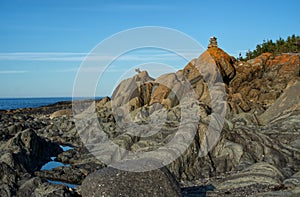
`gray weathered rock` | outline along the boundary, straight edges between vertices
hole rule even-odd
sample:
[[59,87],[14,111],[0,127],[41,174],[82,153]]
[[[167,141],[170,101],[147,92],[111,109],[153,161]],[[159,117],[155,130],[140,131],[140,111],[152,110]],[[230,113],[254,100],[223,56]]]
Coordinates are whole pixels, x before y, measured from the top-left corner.
[[275,167],[265,162],[260,162],[262,163],[257,163],[243,170],[237,174],[233,175],[229,177],[224,181],[216,185],[217,190],[226,190],[244,187],[257,184],[265,185],[270,186],[276,186],[281,184],[284,178],[281,172]]
[[62,151],[58,144],[52,143],[40,137],[31,129],[27,129],[18,133],[6,143],[7,144],[2,145],[1,149],[7,152],[11,152],[16,164],[27,171],[32,172],[40,168],[45,162],[50,161],[50,157],[56,155]]
[[[150,196],[168,196],[172,197],[177,196],[182,196],[180,188],[174,177],[171,174],[166,168],[159,169],[151,171],[141,172],[135,172],[123,171],[112,168],[105,168],[89,175],[83,182],[80,189],[82,196]],[[145,162],[144,165],[148,165]]]
[[259,119],[260,123],[265,124],[271,123],[272,121],[276,121],[276,119],[281,119],[286,117],[290,115],[294,112],[296,111],[300,111],[300,104],[299,100],[300,96],[300,82],[299,80],[295,80],[290,82],[287,87],[284,91],[282,95],[275,101],[275,103],[270,106],[263,114],[259,116]]

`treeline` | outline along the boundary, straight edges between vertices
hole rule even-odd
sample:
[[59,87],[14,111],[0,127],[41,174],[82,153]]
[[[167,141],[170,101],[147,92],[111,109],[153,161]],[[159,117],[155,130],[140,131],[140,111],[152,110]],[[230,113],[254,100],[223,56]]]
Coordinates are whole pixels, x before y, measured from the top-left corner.
[[256,47],[256,49],[252,51],[250,50],[246,53],[246,57],[242,57],[242,56],[240,53],[238,59],[243,60],[248,60],[256,57],[262,54],[262,53],[269,52],[274,54],[274,55],[282,53],[299,53],[300,51],[300,36],[292,35],[293,36],[288,36],[286,40],[280,38],[274,42],[275,41],[269,40],[264,40],[262,44],[258,44]]

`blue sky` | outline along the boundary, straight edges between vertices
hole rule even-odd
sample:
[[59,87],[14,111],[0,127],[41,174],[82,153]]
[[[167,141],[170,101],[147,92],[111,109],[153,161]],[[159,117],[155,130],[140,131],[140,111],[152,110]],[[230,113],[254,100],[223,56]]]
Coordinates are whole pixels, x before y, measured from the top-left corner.
[[[202,1],[132,1],[100,1],[92,0],[88,1],[68,0],[2,0],[0,6],[0,97],[42,97],[71,96],[76,72],[85,56],[100,42],[111,35],[127,29],[142,26],[162,26],[176,29],[185,33],[197,40],[202,46],[207,46],[209,37],[214,36],[218,37],[219,46],[231,55],[236,56],[241,52],[255,48],[256,44],[265,39],[271,39],[275,40],[280,37],[284,38],[292,34],[300,34],[299,17],[300,0],[275,1],[262,0]],[[102,79],[101,90],[97,92],[98,96],[110,95],[120,74],[138,62],[126,60],[120,62],[118,70],[112,70]],[[184,62],[172,61],[175,70],[184,67]]]

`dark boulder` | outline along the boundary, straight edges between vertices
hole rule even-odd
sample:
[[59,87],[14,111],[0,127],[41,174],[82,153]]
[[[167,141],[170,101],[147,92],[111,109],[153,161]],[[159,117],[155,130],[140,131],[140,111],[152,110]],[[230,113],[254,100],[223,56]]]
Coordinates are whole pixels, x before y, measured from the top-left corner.
[[39,136],[31,129],[27,129],[18,133],[12,138],[2,145],[1,149],[7,152],[11,152],[15,161],[19,168],[28,172],[32,172],[38,169],[47,162],[50,161],[50,157],[55,156],[63,151],[58,144],[47,141]]
[[[153,197],[162,196],[168,196],[173,197],[178,196],[182,196],[180,187],[170,172],[165,167],[160,169],[152,170],[154,171],[136,172],[124,171],[108,167],[109,168],[104,168],[89,175],[83,182],[81,186],[81,195],[84,196],[149,196]],[[141,162],[141,167],[143,165]]]

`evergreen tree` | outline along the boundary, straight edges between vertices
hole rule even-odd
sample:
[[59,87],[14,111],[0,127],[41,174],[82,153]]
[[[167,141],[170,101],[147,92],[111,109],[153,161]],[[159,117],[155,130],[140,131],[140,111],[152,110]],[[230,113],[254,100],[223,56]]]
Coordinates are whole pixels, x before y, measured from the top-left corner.
[[[274,54],[274,55],[282,53],[299,53],[300,51],[300,36],[296,36],[294,33],[292,36],[288,36],[286,40],[280,37],[279,39],[274,42],[272,41],[274,40],[263,40],[263,43],[261,44],[256,45],[256,49],[252,51],[250,49],[246,54],[246,58],[244,59],[248,60],[256,57],[262,54],[262,53],[269,52]],[[239,56],[239,59],[243,59],[245,58],[240,58]]]

